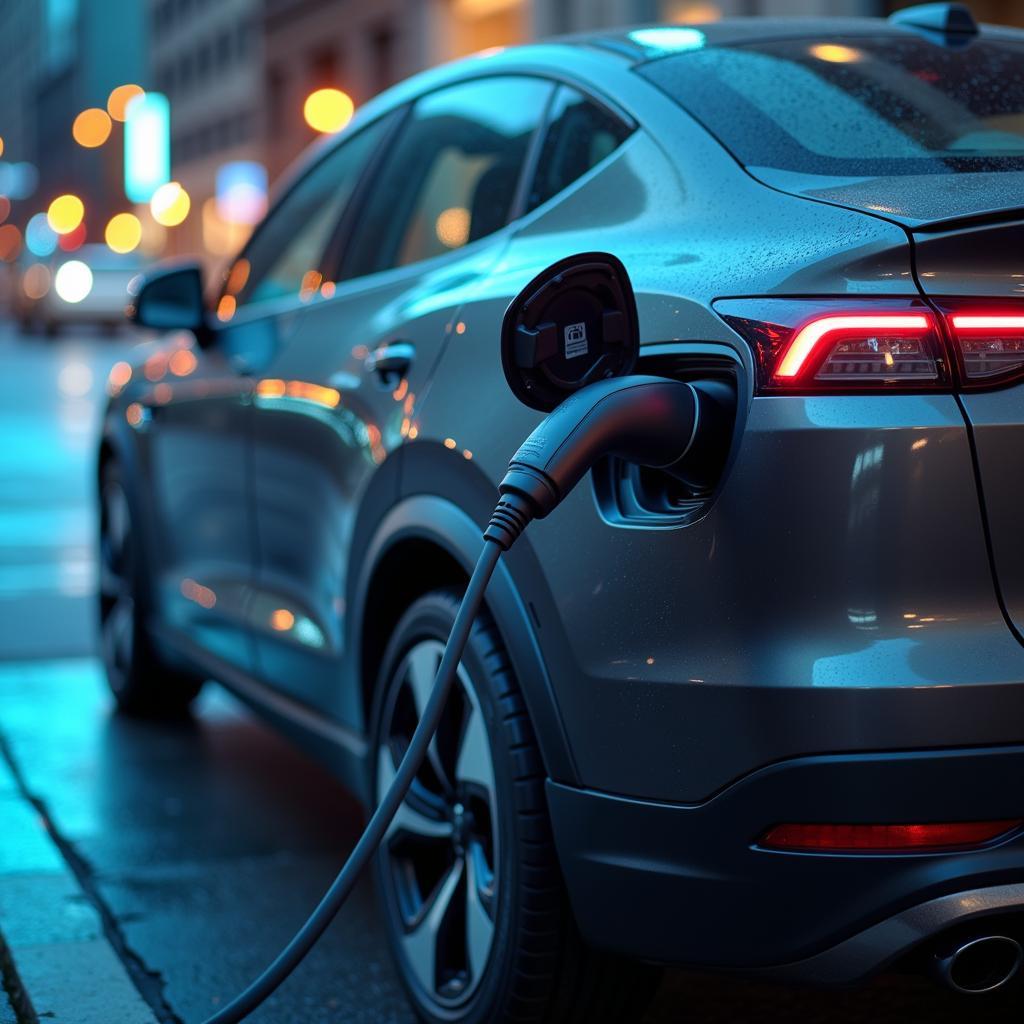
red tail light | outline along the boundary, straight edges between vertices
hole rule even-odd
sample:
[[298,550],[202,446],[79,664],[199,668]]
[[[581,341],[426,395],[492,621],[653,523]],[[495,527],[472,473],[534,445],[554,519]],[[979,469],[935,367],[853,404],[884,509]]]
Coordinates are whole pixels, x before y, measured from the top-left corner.
[[967,387],[998,384],[1021,376],[1024,371],[1024,315],[991,312],[975,308],[965,308],[960,311],[946,313],[950,333],[956,343],[962,379]]
[[772,849],[811,852],[873,852],[886,853],[913,852],[977,846],[996,839],[1020,827],[1023,822],[1019,819],[928,824],[781,824],[769,829],[757,844]]
[[758,366],[760,392],[833,392],[873,390],[914,390],[948,388],[950,384],[937,316],[922,301],[876,300],[856,308],[849,301],[763,300],[723,300],[714,305],[727,322],[751,343]]
[[925,300],[870,299],[859,304],[837,299],[805,300],[764,298],[718,300],[713,307],[751,345],[757,366],[759,393],[834,393],[868,391],[950,390],[956,385],[966,390],[994,387],[1024,378],[1024,303],[1006,303],[993,309],[994,301],[967,299],[935,299],[936,312]]

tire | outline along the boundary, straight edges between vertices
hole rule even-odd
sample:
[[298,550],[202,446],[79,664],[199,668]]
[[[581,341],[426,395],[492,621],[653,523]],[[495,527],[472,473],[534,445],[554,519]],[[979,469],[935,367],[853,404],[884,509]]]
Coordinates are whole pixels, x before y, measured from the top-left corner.
[[[658,982],[660,971],[586,949],[576,931],[558,865],[545,802],[545,775],[530,719],[495,625],[484,612],[475,622],[437,738],[374,861],[375,880],[395,964],[419,1017],[431,1024],[524,1024],[530,1022],[606,1024],[638,1021]],[[446,590],[428,594],[411,605],[396,627],[384,657],[374,701],[374,791],[377,801],[389,783],[423,707],[462,595]]]
[[145,627],[148,597],[131,502],[119,468],[115,462],[108,461],[101,471],[99,556],[100,570],[99,603],[100,649],[109,686],[119,710],[129,714],[151,717],[170,717],[182,715],[201,687],[201,681],[165,666],[158,657]]

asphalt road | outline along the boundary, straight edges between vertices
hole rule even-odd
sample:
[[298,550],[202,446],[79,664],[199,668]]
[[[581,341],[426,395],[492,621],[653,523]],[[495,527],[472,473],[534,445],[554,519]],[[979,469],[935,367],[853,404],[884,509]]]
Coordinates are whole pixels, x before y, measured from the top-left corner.
[[[359,833],[361,812],[330,775],[263,725],[215,685],[207,685],[191,720],[168,725],[133,721],[113,715],[94,653],[93,597],[95,577],[91,467],[98,412],[108,367],[139,342],[127,334],[113,340],[81,332],[54,340],[21,336],[0,320],[0,696],[0,741],[50,821],[88,892],[101,906],[134,975],[166,1021],[200,1021],[246,983],[270,960],[313,907]],[[857,992],[816,992],[671,971],[643,1024],[726,1022],[1020,1021],[1021,996],[991,1004],[959,1001],[918,978],[886,977]],[[413,1021],[390,964],[370,887],[364,883],[307,961],[252,1020],[264,1024]]]

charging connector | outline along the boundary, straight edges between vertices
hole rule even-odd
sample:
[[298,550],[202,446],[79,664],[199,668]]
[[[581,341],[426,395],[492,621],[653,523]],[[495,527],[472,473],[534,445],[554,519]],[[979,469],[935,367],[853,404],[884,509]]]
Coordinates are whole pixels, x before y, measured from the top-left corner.
[[484,546],[469,582],[449,638],[430,697],[394,778],[343,867],[316,909],[273,963],[240,995],[204,1024],[237,1024],[259,1006],[295,969],[337,914],[386,833],[425,758],[456,676],[457,669],[488,583],[502,553],[510,548],[532,519],[547,516],[573,489],[598,458],[611,454],[648,466],[667,468],[680,461],[690,449],[699,430],[699,397],[691,384],[656,377],[632,376],[605,380],[585,386],[554,409],[518,449],[499,488],[500,499],[484,533]]

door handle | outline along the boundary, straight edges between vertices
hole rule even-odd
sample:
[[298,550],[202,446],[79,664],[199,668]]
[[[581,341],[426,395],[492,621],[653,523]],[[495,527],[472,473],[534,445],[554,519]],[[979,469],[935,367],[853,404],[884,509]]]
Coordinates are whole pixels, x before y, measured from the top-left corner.
[[415,349],[412,343],[404,341],[395,341],[378,346],[364,359],[364,368],[369,373],[376,374],[382,387],[393,388],[405,377],[412,363],[415,353]]

